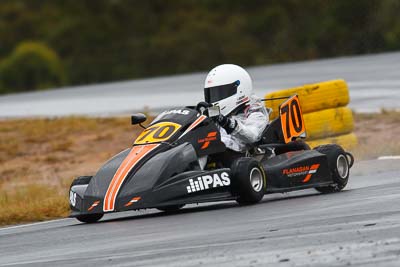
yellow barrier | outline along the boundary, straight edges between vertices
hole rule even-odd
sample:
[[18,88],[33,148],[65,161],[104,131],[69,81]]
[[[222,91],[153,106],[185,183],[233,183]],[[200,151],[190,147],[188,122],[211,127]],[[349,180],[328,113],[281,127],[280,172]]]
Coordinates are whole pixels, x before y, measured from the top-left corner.
[[[349,96],[347,84],[344,80],[334,80],[313,84],[307,84],[299,87],[280,90],[266,94],[264,98],[272,98],[290,96],[296,94],[298,94],[303,113],[308,113],[321,110],[345,106],[349,103]],[[266,101],[266,106],[273,109],[273,111],[270,117],[272,120],[278,116],[279,105],[286,100],[274,100],[272,101]]]
[[340,107],[338,108],[328,109],[310,113],[304,115],[304,120],[306,128],[307,136],[307,140],[313,140],[326,137],[346,134],[352,132],[354,128],[354,124],[352,112],[350,108],[346,107]]

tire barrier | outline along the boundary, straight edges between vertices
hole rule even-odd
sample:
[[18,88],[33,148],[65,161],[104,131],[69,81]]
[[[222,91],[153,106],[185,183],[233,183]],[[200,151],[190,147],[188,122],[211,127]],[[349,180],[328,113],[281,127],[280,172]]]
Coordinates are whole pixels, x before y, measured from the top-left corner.
[[[299,98],[307,134],[306,142],[312,147],[323,144],[334,143],[341,145],[346,149],[350,149],[357,145],[357,138],[353,132],[354,128],[354,122],[352,112],[346,105],[350,102],[348,87],[344,80],[333,80],[312,84],[308,84],[298,87],[285,89],[266,94],[264,98],[282,98],[291,96],[297,94]],[[271,121],[279,116],[279,106],[286,100],[284,99],[265,101],[265,106],[272,109],[270,116]]]
[[354,124],[352,112],[350,108],[346,107],[340,107],[338,108],[328,109],[310,113],[304,114],[304,120],[306,128],[307,134],[307,140],[313,140],[327,137],[328,136],[336,136],[351,133],[354,128]]
[[[276,98],[290,96],[296,94],[300,97],[299,98],[303,113],[308,113],[317,111],[327,109],[345,106],[349,103],[349,94],[347,85],[344,80],[333,80],[324,82],[312,84],[308,84],[298,87],[280,90],[275,92],[268,93],[264,98]],[[281,100],[266,101],[267,106],[273,109],[270,119],[275,119],[278,115],[279,106],[283,101]]]

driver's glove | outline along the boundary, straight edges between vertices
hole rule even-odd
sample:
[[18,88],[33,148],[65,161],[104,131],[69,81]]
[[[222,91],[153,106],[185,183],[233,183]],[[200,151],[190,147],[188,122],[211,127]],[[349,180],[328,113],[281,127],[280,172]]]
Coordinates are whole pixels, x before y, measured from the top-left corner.
[[237,122],[235,119],[231,118],[229,118],[221,114],[220,115],[216,117],[216,121],[219,125],[225,129],[228,134],[232,133],[236,127],[237,126]]

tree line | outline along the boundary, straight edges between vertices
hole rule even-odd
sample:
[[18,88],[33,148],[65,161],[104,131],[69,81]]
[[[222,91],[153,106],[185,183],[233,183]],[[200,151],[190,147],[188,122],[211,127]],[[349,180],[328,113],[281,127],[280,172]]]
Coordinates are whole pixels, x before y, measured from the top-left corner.
[[245,66],[290,61],[397,50],[400,46],[400,0],[337,0],[333,1],[315,0],[176,0],[172,1],[158,0],[2,0],[0,4],[0,92],[4,93],[70,85],[85,84],[207,70],[221,63],[234,63]]

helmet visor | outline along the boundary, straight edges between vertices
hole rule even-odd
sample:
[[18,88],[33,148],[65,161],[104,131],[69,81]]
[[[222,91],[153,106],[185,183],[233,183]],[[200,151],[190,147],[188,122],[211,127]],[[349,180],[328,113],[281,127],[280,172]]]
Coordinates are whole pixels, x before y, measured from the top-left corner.
[[237,93],[238,81],[235,82],[230,84],[228,84],[219,86],[204,88],[205,101],[209,103],[214,103],[226,98],[227,98]]

